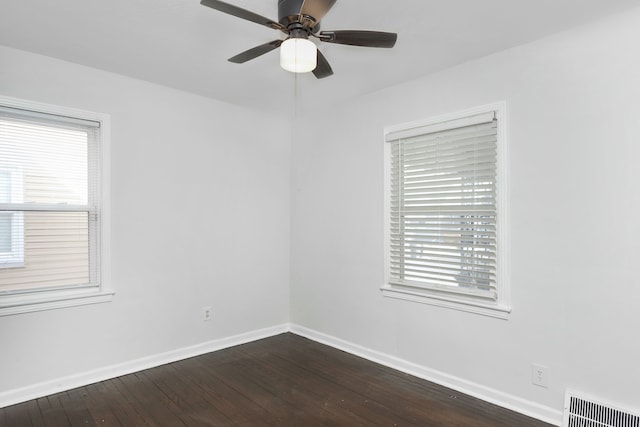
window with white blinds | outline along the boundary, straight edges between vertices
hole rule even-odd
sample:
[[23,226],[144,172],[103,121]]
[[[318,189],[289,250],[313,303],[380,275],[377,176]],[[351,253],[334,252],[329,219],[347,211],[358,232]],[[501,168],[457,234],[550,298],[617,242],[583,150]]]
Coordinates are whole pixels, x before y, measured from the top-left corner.
[[[65,295],[80,295],[87,297],[87,292],[101,292],[102,223],[101,171],[102,161],[101,121],[98,116],[89,118],[66,115],[58,108],[51,112],[28,108],[28,104],[11,105],[11,100],[0,105],[0,313],[32,303],[36,294],[38,304],[49,303],[53,294],[56,300],[66,299]],[[27,294],[31,299],[21,298]]]
[[505,309],[505,300],[501,292],[504,288],[500,282],[500,238],[499,169],[500,133],[498,109],[492,109],[442,121],[396,129],[386,133],[388,170],[387,215],[388,223],[387,282],[383,289],[389,296],[408,295],[413,299],[423,297],[449,304],[461,304],[465,307],[475,306]]

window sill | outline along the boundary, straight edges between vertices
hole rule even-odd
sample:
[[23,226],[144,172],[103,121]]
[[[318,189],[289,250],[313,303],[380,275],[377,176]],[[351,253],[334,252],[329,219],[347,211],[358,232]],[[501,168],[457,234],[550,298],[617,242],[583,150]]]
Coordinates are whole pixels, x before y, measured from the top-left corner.
[[426,290],[399,288],[390,285],[386,285],[381,288],[383,296],[393,298],[448,308],[461,311],[507,320],[512,308],[507,306],[478,300],[465,299],[452,295],[438,294],[432,293]]
[[0,295],[0,316],[7,316],[26,313],[85,305],[109,302],[113,299],[114,291],[110,290],[101,290],[93,288],[91,289],[46,291],[29,294],[13,295]]

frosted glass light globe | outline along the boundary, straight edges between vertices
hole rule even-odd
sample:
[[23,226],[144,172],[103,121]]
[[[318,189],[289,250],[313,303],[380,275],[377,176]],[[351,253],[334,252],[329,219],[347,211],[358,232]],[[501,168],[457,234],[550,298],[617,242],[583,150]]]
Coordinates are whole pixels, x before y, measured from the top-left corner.
[[300,38],[291,38],[284,41],[280,48],[280,64],[282,68],[288,71],[296,73],[302,73],[309,72],[315,69],[317,65],[317,48],[315,44],[308,39]]

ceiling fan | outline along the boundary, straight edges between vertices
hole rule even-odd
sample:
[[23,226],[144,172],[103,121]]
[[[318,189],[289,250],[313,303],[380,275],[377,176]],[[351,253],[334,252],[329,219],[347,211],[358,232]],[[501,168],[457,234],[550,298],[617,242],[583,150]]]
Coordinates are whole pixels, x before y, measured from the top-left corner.
[[281,47],[281,66],[288,71],[297,72],[305,72],[312,71],[316,78],[320,79],[332,75],[333,71],[326,58],[308,38],[313,37],[323,42],[366,47],[391,48],[396,44],[397,34],[393,33],[375,31],[353,30],[320,31],[320,21],[334,5],[337,0],[278,0],[278,22],[272,20],[225,2],[214,0],[201,0],[201,4],[208,7],[282,32],[287,36],[284,40],[278,39],[255,47],[228,59],[234,63],[243,63]]

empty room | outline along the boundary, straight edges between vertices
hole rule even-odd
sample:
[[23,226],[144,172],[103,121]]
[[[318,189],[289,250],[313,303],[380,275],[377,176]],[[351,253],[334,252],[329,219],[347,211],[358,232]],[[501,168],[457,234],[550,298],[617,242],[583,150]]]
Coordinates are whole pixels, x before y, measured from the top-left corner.
[[455,0],[450,2],[359,0],[0,0],[0,426],[373,426],[640,427],[640,282],[637,268],[640,257],[640,4],[635,0]]

